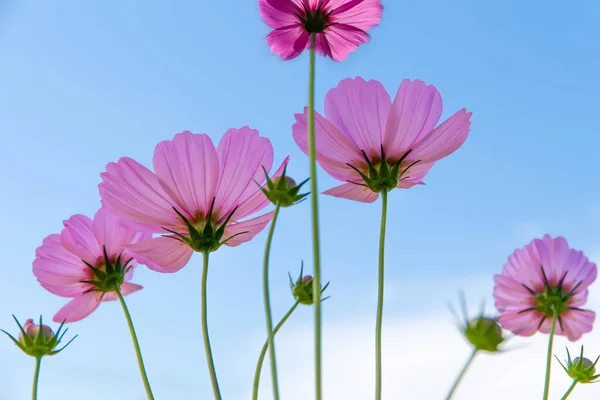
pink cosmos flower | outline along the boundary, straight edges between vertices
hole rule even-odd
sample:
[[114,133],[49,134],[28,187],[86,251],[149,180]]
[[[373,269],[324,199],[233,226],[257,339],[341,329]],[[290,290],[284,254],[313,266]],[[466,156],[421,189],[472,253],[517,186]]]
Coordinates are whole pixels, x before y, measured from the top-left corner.
[[[257,184],[266,181],[265,171],[271,170],[273,159],[273,149],[269,140],[260,136],[256,130],[245,127],[227,130],[216,149],[206,134],[193,134],[187,131],[176,135],[173,140],[160,142],[156,147],[153,160],[154,173],[130,158],[122,158],[116,163],[108,163],[106,172],[101,174],[103,181],[99,186],[103,205],[118,215],[163,236],[136,243],[127,248],[135,254],[137,260],[155,271],[168,273],[177,271],[186,265],[194,251],[205,252],[215,251],[220,245],[236,246],[250,240],[268,224],[272,217],[272,212],[251,219],[241,220],[265,208],[270,203]],[[287,161],[287,157],[274,176],[280,176]]]
[[577,341],[583,334],[591,331],[595,317],[595,312],[579,308],[587,302],[589,285],[597,278],[597,265],[590,262],[583,252],[570,249],[566,240],[562,237],[552,238],[547,234],[541,239],[536,239],[521,249],[516,250],[508,259],[500,274],[494,276],[495,285],[493,294],[496,306],[501,314],[498,320],[504,328],[522,336],[530,336],[536,332],[549,333],[554,313],[558,314],[555,334],[567,336],[570,341]]
[[[355,79],[344,79],[325,96],[324,117],[315,111],[315,133],[317,161],[328,174],[345,183],[326,191],[325,194],[363,202],[374,202],[381,191],[396,188],[409,188],[417,184],[423,184],[422,180],[434,163],[458,149],[468,137],[471,113],[462,109],[436,127],[442,112],[442,102],[440,94],[434,86],[428,86],[420,80],[404,80],[393,101],[380,82],[374,80],[366,81],[359,77]],[[307,108],[303,114],[296,114],[296,122],[293,126],[293,137],[302,151],[308,155],[307,128]]]
[[379,0],[259,0],[259,10],[262,20],[273,30],[266,38],[266,42],[270,46],[272,54],[278,54],[283,61],[295,58],[305,49],[310,49],[310,34],[315,33],[315,49],[318,54],[328,56],[335,61],[342,61],[361,44],[366,43],[369,39],[369,35],[365,31],[378,25],[381,19],[382,7]]
[[52,319],[56,322],[74,322],[82,319],[94,311],[102,301],[115,300],[117,286],[123,296],[142,289],[142,286],[130,282],[136,262],[124,246],[130,243],[134,243],[150,238],[152,234],[134,230],[121,226],[121,221],[102,207],[95,215],[93,220],[83,215],[75,215],[63,222],[64,228],[60,234],[53,234],[45,238],[41,246],[36,249],[36,258],[33,264],[33,273],[44,288],[56,295],[72,298]]

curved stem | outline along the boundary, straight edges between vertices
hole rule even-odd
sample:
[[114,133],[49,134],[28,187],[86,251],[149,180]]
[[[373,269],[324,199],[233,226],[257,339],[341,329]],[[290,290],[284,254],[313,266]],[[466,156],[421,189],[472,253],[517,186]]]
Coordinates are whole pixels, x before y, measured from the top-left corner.
[[450,390],[446,398],[446,400],[450,400],[464,376],[466,372],[473,360],[478,350],[476,347],[468,359],[458,376]]
[[380,236],[379,251],[378,293],[376,327],[376,336],[375,340],[376,348],[376,389],[375,400],[381,400],[382,388],[382,333],[383,311],[384,289],[384,260],[385,240],[387,211],[387,191],[381,191],[382,197],[382,210]]
[[321,400],[322,396],[322,348],[321,339],[322,335],[321,330],[321,282],[319,232],[318,195],[316,169],[316,151],[314,121],[315,64],[315,44],[316,36],[312,32],[310,42],[309,86],[308,115],[308,138],[310,165],[311,199],[313,238],[313,262],[314,266],[313,287],[313,302],[315,310],[315,385],[316,395],[315,400]]
[[277,218],[280,210],[280,204],[276,204],[267,239],[264,257],[263,282],[263,291],[267,329],[267,340],[270,353],[271,370],[273,390],[273,396],[274,400],[279,400],[279,392],[277,372],[276,359],[274,340],[274,334],[269,291],[269,262],[270,252]]
[[214,363],[210,342],[208,330],[207,303],[207,282],[209,259],[209,252],[207,251],[203,253],[203,264],[201,288],[201,297],[202,303],[201,307],[202,327],[203,338],[206,356],[215,400],[222,400],[217,378]]
[[562,398],[562,400],[566,400],[570,394],[571,394],[578,382],[579,381],[575,380],[573,382],[567,391]]
[[[252,400],[258,400],[258,392],[259,388],[260,378],[262,367],[267,351],[269,344],[268,338],[264,344],[258,359],[257,365],[254,378]],[[275,327],[273,331],[273,335],[275,335],[295,310],[299,304],[297,300],[295,303]]]
[[123,297],[118,287],[115,291],[118,297],[123,309],[129,328],[136,353],[138,363],[140,371],[143,381],[147,396],[149,400],[154,400],[154,398],[147,375],[144,364],[142,356],[141,351],[137,337],[131,317],[128,309]]
[[40,369],[41,361],[42,357],[36,357],[36,365],[34,375],[32,393],[32,400],[36,400],[37,398],[38,385]]
[[550,378],[551,368],[552,354],[553,342],[557,320],[558,314],[555,313],[552,320],[547,353],[546,368],[545,383],[544,387],[543,400],[548,400],[549,392]]

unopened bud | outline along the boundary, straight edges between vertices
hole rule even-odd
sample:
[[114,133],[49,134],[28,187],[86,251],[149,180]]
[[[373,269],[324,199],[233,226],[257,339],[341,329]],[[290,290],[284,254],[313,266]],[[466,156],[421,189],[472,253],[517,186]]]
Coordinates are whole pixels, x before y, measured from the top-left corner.
[[40,316],[40,324],[35,324],[32,319],[28,319],[22,327],[19,321],[13,316],[19,328],[18,340],[4,330],[2,330],[22,351],[31,356],[38,358],[49,355],[55,355],[65,348],[74,340],[76,336],[64,346],[57,350],[55,350],[62,339],[67,330],[61,331],[64,323],[60,325],[55,335],[50,327],[43,324]]
[[600,373],[595,375],[595,367],[599,360],[600,356],[593,362],[589,359],[583,357],[583,345],[579,356],[572,360],[568,348],[567,349],[567,355],[566,366],[564,365],[557,359],[567,374],[575,381],[579,383],[590,383],[597,382],[600,377]]
[[[294,297],[299,303],[306,305],[310,305],[314,304],[313,295],[313,277],[310,275],[303,275],[303,265],[302,265],[299,277],[295,281],[289,276],[291,290]],[[328,282],[321,290],[321,294],[325,291],[329,284]],[[326,298],[322,298],[321,301],[325,301],[328,297]]]
[[[23,331],[25,331],[26,335],[33,339],[37,336],[41,328],[42,332],[41,334],[45,340],[51,339],[54,335],[53,331],[49,326],[45,325],[36,325],[32,319],[28,319],[23,326]],[[25,344],[25,339],[23,333],[19,331],[18,340],[21,344]]]
[[298,194],[301,187],[309,180],[306,180],[297,185],[294,179],[286,176],[286,172],[287,164],[283,171],[282,175],[273,179],[270,178],[265,169],[266,179],[266,187],[261,187],[262,191],[269,200],[274,204],[283,207],[288,207],[293,205],[301,200],[308,195],[308,193],[302,194]]
[[502,330],[499,324],[494,318],[484,317],[480,317],[470,321],[464,330],[464,334],[471,344],[478,350],[484,350],[490,352],[495,352],[499,351],[498,347],[504,340]]

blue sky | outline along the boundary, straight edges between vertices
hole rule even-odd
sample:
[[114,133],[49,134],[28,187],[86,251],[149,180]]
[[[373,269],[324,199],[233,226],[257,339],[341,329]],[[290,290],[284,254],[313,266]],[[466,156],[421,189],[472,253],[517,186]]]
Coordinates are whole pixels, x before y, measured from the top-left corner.
[[[388,228],[386,317],[391,327],[404,332],[429,316],[438,316],[445,329],[453,329],[444,305],[461,288],[469,289],[476,299],[490,295],[492,275],[500,270],[509,253],[543,232],[565,236],[573,246],[600,260],[600,208],[597,157],[600,142],[596,116],[600,100],[599,5],[592,0],[574,0],[567,5],[516,2],[435,1],[386,1],[382,24],[371,31],[372,39],[341,65],[325,58],[317,61],[317,110],[321,110],[326,92],[344,78],[357,76],[380,80],[394,94],[403,78],[419,78],[439,88],[444,102],[444,119],[464,106],[473,113],[471,134],[463,147],[431,169],[424,186],[391,193]],[[183,130],[209,134],[216,142],[227,128],[250,125],[272,140],[277,162],[291,154],[290,174],[299,180],[308,176],[308,162],[290,137],[294,116],[306,103],[308,56],[282,63],[263,42],[268,30],[259,19],[256,1],[223,0],[218,2],[92,1],[85,2],[0,0],[0,215],[3,277],[0,281],[0,327],[15,331],[11,313],[23,320],[43,314],[48,321],[65,301],[41,289],[30,271],[35,249],[46,235],[60,231],[62,221],[77,212],[92,216],[99,204],[97,185],[106,163],[127,155],[149,166],[155,144]],[[197,256],[178,274],[162,275],[140,267],[134,280],[146,289],[128,298],[157,398],[179,400],[211,397],[199,328],[199,292],[201,259]],[[238,248],[223,248],[212,256],[210,275],[210,327],[224,399],[248,399],[255,360],[264,336],[260,275],[265,233]],[[327,337],[343,326],[361,329],[356,346],[365,346],[365,359],[370,363],[380,206],[321,197],[324,279],[332,281],[325,312]],[[70,328],[81,337],[62,355],[44,361],[40,383],[43,399],[142,399],[144,394],[121,309],[115,304],[103,304],[94,314]],[[305,202],[280,216],[272,259],[273,313],[281,316],[293,302],[288,289],[287,272],[297,273],[302,259],[310,271],[309,203]],[[312,371],[294,368],[292,350],[309,359],[311,334],[295,337],[311,328],[312,311],[303,307],[281,335],[282,380],[311,383]],[[0,343],[0,400],[28,399],[33,363],[7,340]],[[344,363],[325,353],[327,365],[338,366],[330,381],[344,378]],[[318,184],[322,190],[331,187],[335,182],[323,173]],[[443,378],[444,385],[452,381],[457,364]],[[457,336],[450,338],[464,353],[469,352]],[[385,385],[399,387],[403,380],[390,377]],[[372,372],[368,369],[365,386],[371,388]],[[597,396],[597,386],[580,391]],[[399,339],[390,333],[388,345]]]

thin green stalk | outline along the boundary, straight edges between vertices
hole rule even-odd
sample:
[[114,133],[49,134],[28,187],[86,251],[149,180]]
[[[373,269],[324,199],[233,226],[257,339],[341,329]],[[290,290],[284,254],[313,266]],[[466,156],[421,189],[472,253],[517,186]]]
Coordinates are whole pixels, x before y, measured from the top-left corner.
[[34,375],[33,383],[32,396],[32,400],[36,400],[37,398],[38,385],[40,369],[41,361],[42,357],[36,357],[36,365]]
[[468,359],[458,376],[450,390],[446,398],[446,400],[450,400],[463,378],[466,373],[466,372],[473,360],[479,349],[475,348]]
[[271,370],[274,400],[279,400],[279,392],[277,372],[273,325],[270,301],[269,286],[269,262],[270,252],[277,218],[280,210],[281,205],[277,203],[273,216],[267,240],[264,257],[263,282],[263,290],[267,328],[268,342],[270,353]]
[[377,313],[376,322],[376,336],[375,340],[376,352],[376,387],[375,400],[381,400],[382,388],[382,334],[383,312],[384,288],[384,261],[385,239],[386,230],[387,208],[387,190],[381,191],[382,197],[382,210],[380,236],[379,253],[378,291]]
[[222,400],[218,383],[210,342],[208,330],[207,303],[207,282],[209,259],[209,252],[207,251],[203,253],[203,264],[201,288],[201,297],[202,303],[201,307],[202,327],[203,338],[206,356],[215,400]]
[[550,380],[551,368],[552,354],[553,342],[555,331],[558,315],[559,314],[555,313],[552,320],[547,352],[546,369],[545,382],[544,389],[543,400],[548,400]]
[[308,117],[308,138],[310,165],[311,198],[313,238],[314,265],[313,288],[313,301],[315,309],[315,380],[316,400],[322,400],[322,348],[321,339],[322,335],[321,330],[321,283],[319,227],[318,198],[316,162],[316,151],[314,121],[315,63],[315,34],[311,33],[310,49],[309,84]]
[[562,398],[562,400],[566,400],[570,394],[571,394],[578,382],[579,381],[575,380],[573,382],[567,391]]
[[119,289],[117,287],[116,293],[122,306],[129,328],[130,332],[133,342],[141,375],[143,380],[144,386],[149,400],[154,400],[154,398],[145,368],[139,344],[130,313],[122,295]]
[[[257,400],[261,373],[262,368],[269,344],[268,338],[264,344],[258,359],[257,365],[254,378],[252,400]],[[300,303],[297,300],[295,303],[275,327],[273,331],[273,335],[277,334],[277,333],[283,325],[292,314]]]

